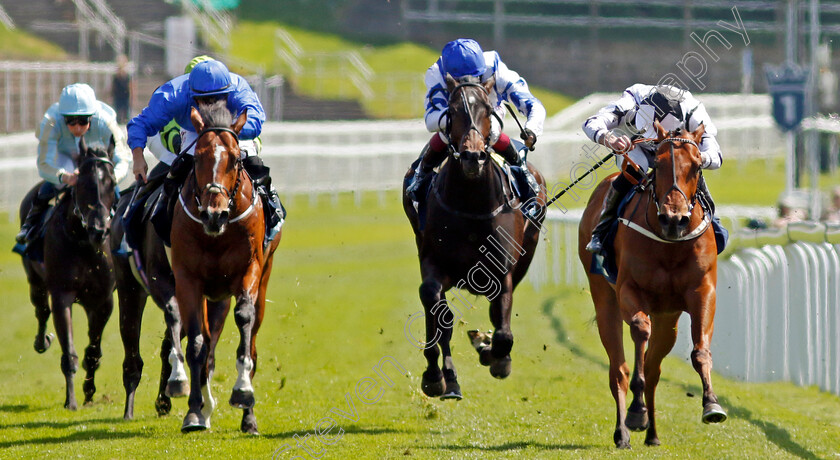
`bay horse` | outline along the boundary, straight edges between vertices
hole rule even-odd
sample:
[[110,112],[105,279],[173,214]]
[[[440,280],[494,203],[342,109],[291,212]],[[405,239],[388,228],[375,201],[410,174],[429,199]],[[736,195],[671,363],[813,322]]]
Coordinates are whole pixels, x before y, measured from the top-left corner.
[[[618,448],[630,448],[629,431],[646,431],[646,445],[659,445],[655,417],[655,390],[660,378],[662,361],[676,342],[678,320],[683,311],[690,315],[693,346],[691,360],[702,381],[702,422],[721,423],[728,417],[719,404],[711,383],[712,356],[709,349],[714,326],[717,254],[715,236],[709,225],[710,217],[702,206],[697,206],[697,185],[701,171],[700,141],[706,129],[702,125],[694,132],[677,131],[668,133],[656,121],[657,145],[652,177],[640,185],[640,191],[627,204],[614,240],[617,274],[616,283],[611,285],[603,275],[589,272],[593,256],[584,249],[599,219],[601,204],[615,174],[601,182],[590,198],[579,225],[579,257],[587,273],[601,341],[609,357],[609,383],[616,405],[616,424],[613,440]],[[622,320],[628,324],[635,349],[635,364],[631,380],[624,354]],[[633,399],[625,415],[627,388],[633,392]]]
[[[124,419],[129,420],[134,416],[134,398],[142,373],[144,363],[140,353],[140,334],[144,309],[149,296],[163,312],[166,326],[160,356],[162,363],[158,395],[155,402],[156,411],[161,416],[169,413],[171,409],[171,397],[183,397],[189,394],[189,385],[184,365],[184,357],[181,347],[182,329],[180,315],[175,297],[175,282],[163,241],[156,233],[150,219],[137,216],[134,221],[141,221],[135,231],[141,241],[139,248],[122,257],[113,257],[119,303],[120,330],[125,354],[123,365],[123,382],[126,393]],[[115,252],[119,248],[125,232],[124,219],[113,219],[111,229],[111,249]],[[131,203],[132,191],[126,189],[117,206],[117,215],[122,216]],[[151,192],[149,202],[153,201],[160,192],[159,188]],[[141,187],[141,183],[135,183],[132,187]]]
[[[113,309],[113,293],[115,281],[109,243],[109,227],[115,201],[116,181],[113,162],[114,146],[113,138],[106,150],[88,147],[83,136],[79,143],[79,154],[76,160],[78,172],[76,184],[61,191],[56,204],[44,225],[43,238],[31,241],[30,245],[43,245],[43,262],[36,261],[29,255],[34,248],[27,248],[22,260],[30,289],[30,298],[35,308],[39,325],[34,347],[38,353],[44,353],[50,346],[52,337],[45,334],[47,321],[52,313],[56,334],[62,350],[60,365],[66,384],[64,408],[77,410],[73,379],[78,368],[78,358],[74,346],[72,324],[72,304],[79,303],[87,314],[89,343],[85,350],[82,366],[87,372],[83,387],[85,398],[84,403],[90,403],[96,390],[94,376],[102,358],[101,343],[102,333]],[[26,196],[20,206],[21,220],[27,215],[33,197],[40,186],[40,182]]]
[[[422,280],[419,290],[420,299],[424,307],[426,340],[419,348],[423,348],[428,368],[423,372],[421,388],[427,396],[445,399],[462,399],[461,392],[451,354],[450,343],[455,316],[444,294],[453,287],[487,297],[490,302],[490,319],[495,329],[491,337],[470,330],[470,337],[480,356],[481,365],[490,366],[491,375],[503,379],[510,374],[513,337],[510,326],[514,289],[523,278],[534,255],[545,213],[541,211],[532,221],[525,218],[519,208],[521,204],[511,191],[510,184],[501,167],[491,156],[489,135],[493,110],[489,97],[496,79],[482,83],[475,77],[463,77],[457,81],[448,74],[446,80],[449,97],[450,137],[453,147],[432,183],[426,208],[425,228],[420,229],[420,217],[403,189],[403,206],[415,233]],[[545,204],[545,182],[539,171],[528,165],[541,187],[538,198]],[[443,369],[437,361],[442,353]],[[410,168],[405,178],[414,173]]]
[[182,431],[187,432],[206,429],[215,403],[210,391],[210,383],[215,366],[214,351],[230,307],[230,298],[235,296],[234,318],[240,334],[236,365],[238,375],[229,402],[234,407],[244,409],[240,431],[258,434],[254,408],[255,401],[252,383],[257,364],[256,336],[264,315],[266,291],[272,266],[273,255],[280,239],[280,234],[264,248],[264,212],[262,204],[240,158],[238,134],[248,119],[246,110],[234,121],[224,101],[191,109],[191,120],[198,137],[196,142],[194,168],[179,193],[173,216],[171,234],[171,264],[175,281],[175,295],[187,340],[186,359],[191,375],[189,410],[183,421]]

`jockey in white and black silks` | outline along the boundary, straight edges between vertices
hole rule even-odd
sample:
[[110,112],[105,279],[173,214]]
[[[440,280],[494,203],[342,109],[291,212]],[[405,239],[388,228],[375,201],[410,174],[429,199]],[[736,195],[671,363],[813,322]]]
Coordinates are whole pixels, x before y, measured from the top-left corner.
[[100,147],[104,149],[113,141],[115,146],[113,159],[115,176],[117,182],[123,179],[128,172],[130,157],[124,134],[117,123],[115,111],[107,104],[96,99],[95,92],[89,85],[82,83],[74,83],[63,88],[58,102],[48,108],[36,132],[39,141],[37,163],[39,174],[44,181],[36,196],[16,238],[17,242],[23,244],[33,239],[36,227],[44,211],[49,207],[49,203],[59,190],[75,185],[78,173],[75,162],[79,154],[79,141],[83,135],[88,147]]
[[164,184],[164,191],[167,197],[172,197],[192,169],[194,148],[198,135],[195,131],[190,118],[191,108],[197,107],[199,102],[210,102],[223,99],[234,118],[247,109],[247,120],[239,134],[239,144],[243,164],[264,202],[269,219],[267,223],[267,238],[271,238],[278,231],[284,220],[285,212],[269,175],[269,168],[265,166],[259,156],[260,143],[254,141],[260,135],[265,118],[265,113],[257,95],[243,77],[229,71],[222,62],[201,55],[193,61],[198,61],[189,73],[175,78],[159,87],[153,94],[147,107],[127,124],[128,141],[134,160],[133,173],[145,183],[148,168],[142,153],[149,137],[153,137],[174,120],[180,127],[180,145],[185,149],[172,163]]
[[[528,148],[534,147],[538,136],[542,134],[546,111],[541,102],[530,92],[527,82],[516,72],[508,68],[495,50],[484,52],[476,41],[469,39],[457,39],[446,44],[439,59],[426,71],[425,80],[427,91],[425,99],[425,121],[427,129],[434,134],[422,151],[422,159],[406,192],[415,201],[422,197],[420,191],[426,189],[432,170],[440,164],[446,156],[449,145],[448,132],[448,94],[446,80],[447,73],[456,79],[466,76],[478,77],[482,83],[495,76],[495,84],[489,96],[490,102],[500,119],[504,119],[505,111],[504,102],[509,100],[527,119],[524,125],[523,141]],[[498,118],[491,116],[491,128],[490,141],[493,149],[512,165],[521,166],[531,190],[525,191],[525,198],[535,197],[539,187],[507,134],[502,133]]]
[[[618,165],[625,173],[617,176],[605,197],[600,220],[586,249],[594,253],[600,253],[603,248],[603,237],[615,218],[619,203],[633,185],[625,174],[629,174],[639,180],[647,172],[655,153],[654,144],[644,143],[633,145],[632,141],[641,138],[657,138],[654,122],[658,121],[667,132],[683,129],[693,133],[702,123],[706,129],[699,146],[702,162],[701,169],[718,169],[722,163],[721,149],[716,139],[717,129],[711,120],[704,106],[689,91],[666,85],[655,86],[635,83],[624,91],[619,99],[611,103],[585,121],[582,128],[589,139],[616,152],[627,152],[630,159],[641,167],[639,172],[625,162],[623,156],[616,156]],[[714,212],[712,197],[701,174],[698,184],[698,191],[703,194]]]

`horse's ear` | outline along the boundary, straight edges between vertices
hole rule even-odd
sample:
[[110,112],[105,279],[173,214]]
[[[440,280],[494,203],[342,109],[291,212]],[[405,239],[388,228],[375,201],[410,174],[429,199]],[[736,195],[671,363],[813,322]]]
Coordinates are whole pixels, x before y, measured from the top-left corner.
[[486,91],[488,95],[492,93],[491,92],[496,82],[496,80],[495,75],[493,75],[485,82],[482,85]]
[[668,134],[666,130],[662,127],[658,120],[655,120],[653,125],[655,130],[657,134],[658,140],[661,140],[666,138]]
[[457,86],[457,82],[448,72],[445,77],[445,81],[447,85],[448,91],[448,92],[452,93],[452,92],[455,88]]
[[696,143],[697,142],[699,142],[706,131],[705,130],[705,125],[701,122],[697,129],[691,133],[694,135]]
[[201,116],[199,112],[195,107],[191,107],[191,111],[190,118],[196,133],[201,133],[204,127],[204,123]]
[[79,156],[81,157],[87,155],[88,148],[87,147],[84,135],[83,134],[80,138],[79,145]]
[[247,107],[239,116],[231,126],[231,129],[238,135],[244,126],[247,121]]

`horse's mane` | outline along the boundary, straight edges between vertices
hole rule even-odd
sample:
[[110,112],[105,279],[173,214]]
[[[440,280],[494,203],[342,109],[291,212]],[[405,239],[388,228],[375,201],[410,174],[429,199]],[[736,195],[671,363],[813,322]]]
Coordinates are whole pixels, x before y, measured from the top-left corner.
[[233,116],[228,108],[226,99],[219,99],[207,104],[199,103],[197,108],[206,128],[227,128],[231,126],[233,118]]

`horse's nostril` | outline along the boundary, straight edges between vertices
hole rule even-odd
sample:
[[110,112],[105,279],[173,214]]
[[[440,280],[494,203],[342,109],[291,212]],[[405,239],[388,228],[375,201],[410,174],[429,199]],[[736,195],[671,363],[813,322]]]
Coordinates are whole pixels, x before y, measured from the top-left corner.
[[660,226],[665,227],[668,225],[668,217],[662,214],[661,213],[658,217],[659,222]]
[[229,217],[229,210],[224,210],[219,213],[219,219],[222,221],[227,221]]
[[206,209],[201,211],[200,210],[199,217],[201,220],[206,221],[208,218],[209,220],[209,214],[207,210]]
[[679,221],[678,225],[681,227],[686,227],[689,223],[690,220],[688,216],[682,216]]

